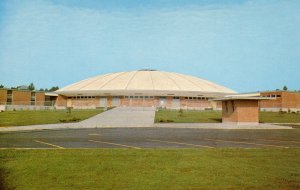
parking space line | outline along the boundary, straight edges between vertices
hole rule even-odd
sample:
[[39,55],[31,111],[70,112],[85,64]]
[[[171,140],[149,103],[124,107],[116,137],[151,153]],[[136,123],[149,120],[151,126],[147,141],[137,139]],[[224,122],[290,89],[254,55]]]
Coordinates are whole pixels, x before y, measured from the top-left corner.
[[138,149],[142,149],[140,147],[132,146],[121,144],[109,142],[103,141],[89,140],[91,142],[100,143],[113,145],[120,146],[124,147]]
[[287,142],[296,143],[300,143],[300,141],[296,141],[282,140],[278,140],[264,139],[257,139],[255,140],[268,141],[281,142]]
[[92,134],[87,134],[90,136],[99,136],[101,134],[94,133]]
[[38,140],[33,140],[36,142],[41,144],[45,144],[51,146],[62,149],[64,149],[64,147],[53,144],[45,142]]
[[159,142],[167,143],[172,144],[186,145],[189,146],[201,147],[208,148],[216,148],[214,147],[202,145],[193,144],[187,143],[178,142],[170,141],[164,141],[153,139],[147,139],[148,141]]
[[203,140],[215,141],[228,142],[242,144],[248,144],[252,145],[267,146],[277,147],[284,148],[289,148],[289,147],[277,145],[270,145],[266,144],[254,143],[247,142],[235,141],[224,140],[214,139],[210,139],[206,138]]

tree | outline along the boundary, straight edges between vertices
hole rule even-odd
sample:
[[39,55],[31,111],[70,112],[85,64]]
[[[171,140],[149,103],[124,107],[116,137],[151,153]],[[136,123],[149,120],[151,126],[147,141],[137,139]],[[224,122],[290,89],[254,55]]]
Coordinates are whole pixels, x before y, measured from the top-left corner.
[[44,91],[44,89],[42,88],[40,88],[39,91]]
[[33,83],[30,83],[29,87],[28,85],[28,90],[32,90],[31,91],[35,90],[35,87]]
[[52,92],[58,90],[60,88],[58,86],[54,86],[50,88],[49,91]]
[[3,86],[1,83],[0,88],[4,88],[4,84]]
[[283,88],[284,91],[287,91],[288,89],[287,85],[286,87],[285,85]]

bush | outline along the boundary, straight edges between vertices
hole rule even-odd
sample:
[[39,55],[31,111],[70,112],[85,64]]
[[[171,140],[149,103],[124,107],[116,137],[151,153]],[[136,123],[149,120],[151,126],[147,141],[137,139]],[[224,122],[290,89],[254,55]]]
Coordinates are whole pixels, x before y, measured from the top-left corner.
[[280,110],[279,113],[280,114],[284,114],[288,112]]
[[158,122],[163,123],[168,123],[173,122],[175,121],[168,119],[164,119],[160,118],[159,117]]
[[185,116],[183,114],[183,109],[179,108],[181,109],[177,112],[179,112],[179,116],[181,117]]
[[65,123],[73,122],[77,122],[81,120],[80,118],[72,117],[74,118],[66,119],[59,119],[60,122]]

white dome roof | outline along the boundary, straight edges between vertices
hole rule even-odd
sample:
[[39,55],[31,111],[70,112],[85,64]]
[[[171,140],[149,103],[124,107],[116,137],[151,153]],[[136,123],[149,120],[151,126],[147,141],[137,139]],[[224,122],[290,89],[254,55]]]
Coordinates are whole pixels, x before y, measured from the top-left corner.
[[120,72],[101,75],[83,80],[65,87],[55,92],[59,94],[68,95],[80,95],[90,93],[88,94],[101,95],[105,94],[118,95],[127,95],[137,93],[152,95],[186,95],[186,93],[191,94],[229,94],[236,93],[235,91],[203,79],[187,75],[177,73],[160,71],[150,70],[140,70],[138,71]]

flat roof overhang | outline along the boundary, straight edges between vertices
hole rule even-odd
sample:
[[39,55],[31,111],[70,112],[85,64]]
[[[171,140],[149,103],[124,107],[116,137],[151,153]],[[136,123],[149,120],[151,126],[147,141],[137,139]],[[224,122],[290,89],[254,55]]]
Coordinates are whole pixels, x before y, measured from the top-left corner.
[[187,97],[191,96],[192,97],[202,97],[200,96],[212,97],[216,98],[223,97],[227,95],[233,95],[236,93],[230,93],[212,92],[192,91],[178,91],[168,90],[164,91],[152,90],[103,90],[99,91],[99,90],[78,91],[59,91],[59,90],[55,92],[55,93],[66,96],[182,96]]
[[257,101],[262,100],[272,100],[276,98],[266,97],[245,97],[243,96],[239,97],[233,96],[235,97],[231,97],[217,98],[212,100],[215,101],[220,101],[235,100],[259,100]]

